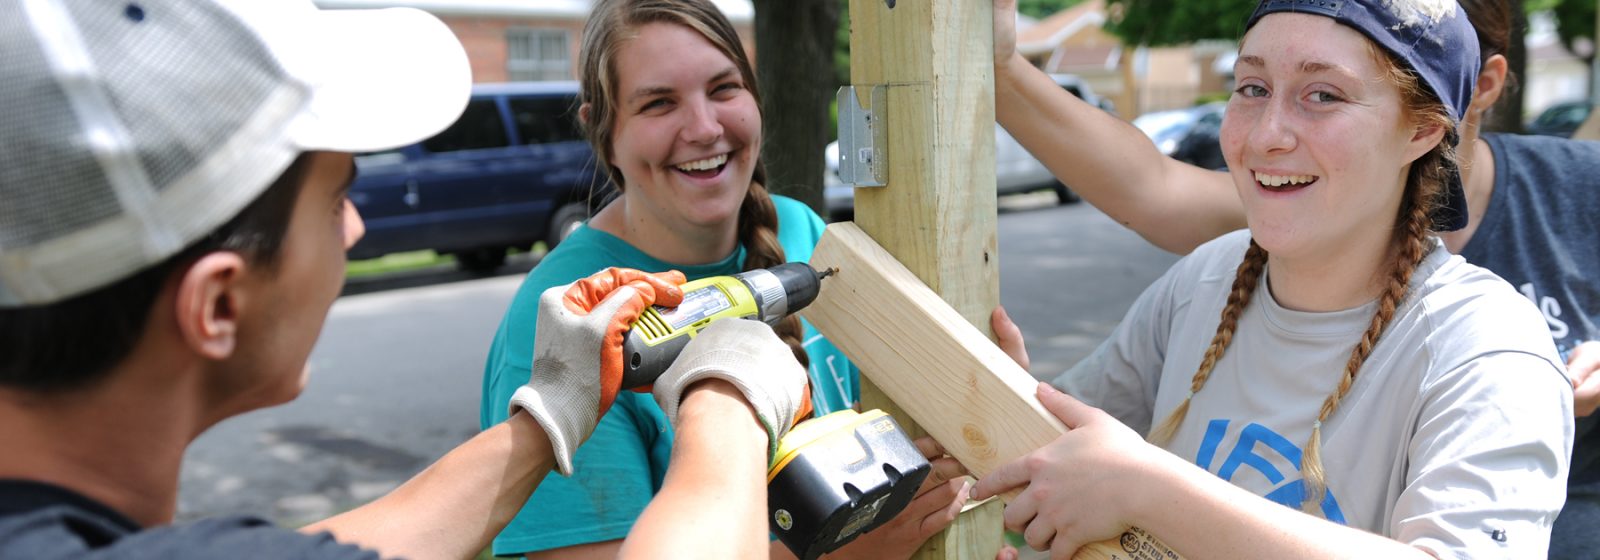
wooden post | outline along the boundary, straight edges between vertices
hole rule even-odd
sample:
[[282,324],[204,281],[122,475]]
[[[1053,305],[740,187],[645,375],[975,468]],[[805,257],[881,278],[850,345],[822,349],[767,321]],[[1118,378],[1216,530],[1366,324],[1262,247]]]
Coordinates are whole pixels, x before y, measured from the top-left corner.
[[[856,189],[855,218],[858,225],[982,332],[993,339],[988,316],[999,303],[994,162],[993,28],[991,0],[851,0],[851,78],[861,105],[869,105],[872,86],[885,86],[885,107],[870,107],[887,143],[887,157],[877,163],[887,167],[886,187]],[[914,558],[992,558],[1003,543],[1002,504],[993,501],[964,511],[954,525],[925,544]],[[924,433],[874,386],[862,378],[862,407],[885,409],[914,434]]]

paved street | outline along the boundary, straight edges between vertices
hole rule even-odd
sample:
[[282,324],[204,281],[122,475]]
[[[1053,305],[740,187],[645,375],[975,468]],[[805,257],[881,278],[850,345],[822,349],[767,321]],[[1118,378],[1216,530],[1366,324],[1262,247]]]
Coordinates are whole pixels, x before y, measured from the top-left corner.
[[[383,494],[477,431],[479,391],[484,356],[503,311],[532,262],[513,260],[498,277],[476,278],[447,269],[427,270],[351,284],[335,305],[311,361],[312,377],[303,395],[293,403],[229,420],[206,433],[192,446],[183,466],[180,518],[223,513],[259,513],[288,524],[303,523],[342,511]],[[1048,378],[1082,357],[1110,332],[1135,296],[1177,258],[1153,248],[1088,205],[1056,207],[1051,193],[1004,197],[999,222],[1002,300],[1027,337],[1035,376]]]

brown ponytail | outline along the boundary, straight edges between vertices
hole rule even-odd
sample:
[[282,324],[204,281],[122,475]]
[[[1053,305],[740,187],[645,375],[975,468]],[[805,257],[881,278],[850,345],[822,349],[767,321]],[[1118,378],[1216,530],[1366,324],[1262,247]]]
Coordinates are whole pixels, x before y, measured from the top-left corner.
[[[786,262],[784,251],[777,239],[777,214],[770,195],[761,182],[753,181],[739,210],[738,225],[738,240],[746,249],[744,271],[770,267]],[[802,366],[809,366],[809,358],[803,349],[803,332],[798,316],[791,315],[780,322],[774,329],[781,339],[788,343]]]
[[1326,487],[1325,475],[1320,458],[1321,428],[1350,389],[1361,366],[1369,356],[1407,295],[1412,275],[1428,252],[1431,219],[1428,205],[1421,199],[1427,196],[1426,189],[1411,189],[1401,208],[1401,220],[1397,224],[1391,259],[1389,280],[1380,297],[1377,309],[1367,329],[1353,350],[1334,393],[1327,397],[1321,407],[1302,460],[1301,468],[1305,481],[1306,498],[1302,505],[1310,511],[1317,511]]
[[[1299,466],[1304,479],[1303,511],[1317,515],[1328,484],[1320,455],[1322,428],[1353,385],[1356,376],[1408,295],[1410,282],[1416,269],[1429,252],[1433,211],[1440,205],[1446,183],[1459,177],[1454,148],[1459,139],[1453,120],[1442,103],[1422,87],[1416,75],[1398,64],[1384,52],[1369,44],[1369,48],[1401,92],[1405,110],[1420,127],[1438,126],[1446,131],[1444,140],[1411,164],[1405,186],[1406,192],[1397,213],[1391,242],[1388,279],[1368,328],[1353,349],[1334,392],[1322,402]],[[1203,387],[1216,363],[1231,342],[1239,317],[1257,286],[1267,259],[1267,252],[1252,240],[1244,259],[1237,269],[1235,280],[1217,330],[1191,383],[1189,395],[1149,435],[1149,441],[1159,445],[1169,442],[1186,415],[1192,398]]]

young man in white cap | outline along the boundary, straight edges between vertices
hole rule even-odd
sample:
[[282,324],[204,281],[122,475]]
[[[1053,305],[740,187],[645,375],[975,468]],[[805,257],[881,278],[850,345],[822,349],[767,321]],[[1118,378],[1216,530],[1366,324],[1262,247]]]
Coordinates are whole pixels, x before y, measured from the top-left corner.
[[[344,196],[355,171],[350,154],[420,142],[453,122],[466,102],[470,79],[462,47],[438,19],[417,10],[319,11],[306,0],[143,1],[0,0],[0,303],[0,536],[0,558],[350,557],[464,558],[480,551],[553,467],[563,470],[618,391],[620,330],[652,302],[677,303],[682,277],[613,269],[545,294],[536,347],[543,369],[509,404],[516,412],[505,423],[476,436],[386,497],[295,533],[249,516],[172,525],[182,452],[206,428],[239,413],[289,401],[304,387],[307,357],[342,283],[344,252],[363,233],[360,218]],[[638,526],[629,553],[700,548],[714,528],[731,557],[766,548],[764,474],[769,446],[803,413],[805,375],[784,344],[762,323],[741,321],[707,330],[654,387],[679,432],[674,471]]]

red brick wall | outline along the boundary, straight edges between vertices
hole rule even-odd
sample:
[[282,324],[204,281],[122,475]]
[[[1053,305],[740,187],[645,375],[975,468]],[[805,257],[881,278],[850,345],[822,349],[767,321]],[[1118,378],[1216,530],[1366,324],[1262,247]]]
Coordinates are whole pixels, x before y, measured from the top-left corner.
[[[572,72],[571,79],[576,80],[581,37],[584,20],[451,16],[441,16],[442,20],[452,29],[465,48],[471,64],[474,83],[503,82],[508,80],[506,61],[508,55],[505,41],[507,29],[515,27],[539,29],[566,29]],[[746,23],[734,24],[744,42],[746,50],[754,57],[753,25]]]
[[576,80],[576,63],[583,22],[578,20],[504,18],[446,16],[441,18],[455,33],[467,52],[472,69],[474,82],[503,82],[508,80],[506,62],[507,58],[506,33],[509,28],[560,29],[568,31],[567,39],[574,75],[570,78]]

